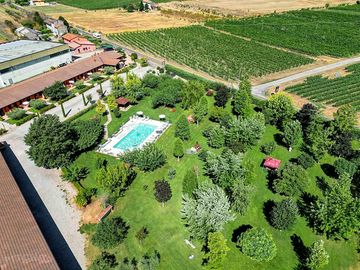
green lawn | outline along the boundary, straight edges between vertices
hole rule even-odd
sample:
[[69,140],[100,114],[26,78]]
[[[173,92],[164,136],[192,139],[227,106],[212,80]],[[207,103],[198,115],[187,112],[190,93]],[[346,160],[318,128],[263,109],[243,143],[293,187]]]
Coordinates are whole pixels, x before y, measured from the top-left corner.
[[[182,179],[187,170],[197,165],[202,172],[203,163],[194,155],[186,155],[179,163],[172,155],[175,128],[173,124],[160,138],[156,143],[167,154],[167,162],[165,166],[151,173],[145,173],[139,172],[136,178],[123,197],[119,198],[111,216],[119,215],[125,219],[130,227],[129,233],[124,243],[111,250],[120,261],[125,257],[140,259],[145,253],[154,249],[159,250],[161,257],[161,269],[171,270],[200,269],[203,255],[201,243],[195,242],[196,249],[191,248],[183,242],[190,237],[181,219],[180,212],[182,198]],[[259,143],[245,154],[244,159],[252,162],[255,166],[256,177],[253,183],[256,187],[255,194],[249,209],[245,216],[237,216],[236,220],[226,225],[224,233],[231,248],[223,269],[233,270],[244,269],[275,269],[295,269],[298,260],[292,246],[290,237],[295,234],[301,238],[307,247],[317,239],[325,239],[325,246],[330,255],[330,264],[324,269],[333,270],[348,269],[351,265],[355,265],[357,259],[355,241],[330,241],[321,236],[317,235],[307,226],[304,218],[299,218],[293,229],[289,231],[279,231],[270,226],[263,213],[264,203],[269,200],[278,201],[283,197],[269,190],[267,186],[266,171],[260,166],[265,155],[260,152],[259,148],[263,143],[273,141],[275,135],[280,132],[272,126],[268,126],[265,135]],[[260,226],[272,233],[278,249],[277,256],[270,263],[256,263],[242,254],[232,240],[234,231],[243,225]],[[132,107],[129,111],[122,113],[121,118],[114,120],[109,127],[110,134],[116,132],[120,126],[127,121],[129,116],[140,110],[152,118],[157,119],[159,114],[164,113],[172,123],[184,112],[179,106],[175,113],[166,108],[151,109],[150,98],[146,98],[138,105]],[[175,179],[169,181],[171,186],[173,195],[170,201],[163,207],[155,199],[153,193],[154,181],[166,178],[169,168],[175,168],[177,172]],[[89,152],[81,155],[76,161],[78,165],[88,167],[91,172],[82,184],[88,187],[96,187],[95,174],[95,167],[96,157],[103,156],[112,164],[118,161],[114,158],[93,152]],[[211,124],[207,119],[199,126],[191,124],[191,131],[192,139],[185,144],[187,149],[191,147],[198,141],[204,148],[208,149],[202,130]],[[313,194],[322,195],[315,182],[316,176],[323,176],[328,181],[335,181],[324,174],[319,164],[308,170],[311,180],[308,191]],[[281,159],[283,166],[289,159],[299,156],[299,149],[288,152],[286,148],[278,145],[272,156]],[[135,236],[136,232],[143,226],[147,227],[150,233],[143,243],[139,243]],[[98,249],[91,245],[85,251],[90,260],[99,253]],[[332,164],[335,159],[327,155],[320,163]],[[207,181],[207,177],[201,175],[200,182]],[[196,255],[192,261],[187,258],[192,254]]]

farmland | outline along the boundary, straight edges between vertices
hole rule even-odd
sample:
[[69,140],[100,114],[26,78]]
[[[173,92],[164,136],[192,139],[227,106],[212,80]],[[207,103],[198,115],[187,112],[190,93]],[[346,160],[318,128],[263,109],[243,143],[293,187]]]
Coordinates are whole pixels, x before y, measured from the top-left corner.
[[328,55],[336,57],[348,57],[360,53],[360,44],[358,41],[360,37],[359,26],[360,14],[355,13],[337,12],[329,12],[325,10],[301,10],[299,11],[293,11],[281,14],[274,14],[261,17],[255,17],[238,20],[220,20],[207,22],[206,25],[233,34],[269,44],[294,50],[315,56]]
[[309,58],[265,46],[257,43],[214,31],[201,26],[190,26],[188,27],[167,29],[110,35],[110,38],[120,42],[152,53],[188,66],[196,70],[200,70],[205,72],[212,76],[233,80],[238,79],[241,72],[246,72],[248,75],[257,77],[276,72],[311,63],[313,60]]
[[[102,1],[96,0],[58,0],[57,2],[62,4],[90,10],[106,9],[115,8],[120,8],[128,6],[129,4],[133,4],[138,5],[140,1],[132,0],[100,0]],[[162,2],[166,2],[169,0],[159,0],[155,2],[157,2],[161,3]]]
[[286,91],[290,93],[295,94],[308,99],[315,102],[323,103],[326,105],[331,105],[337,107],[347,104],[350,104],[358,110],[356,111],[360,111],[360,64],[356,64],[348,67],[347,70],[350,74],[346,76],[333,79],[329,79],[319,76],[311,77],[307,79],[304,83],[287,88]]

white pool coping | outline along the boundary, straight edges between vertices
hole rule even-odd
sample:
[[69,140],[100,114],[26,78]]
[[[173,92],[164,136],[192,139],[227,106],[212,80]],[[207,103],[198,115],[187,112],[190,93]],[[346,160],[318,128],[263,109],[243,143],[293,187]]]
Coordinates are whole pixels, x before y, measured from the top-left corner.
[[[106,154],[117,157],[127,152],[117,148],[114,146],[123,139],[127,135],[137,126],[141,124],[151,125],[156,127],[152,133],[137,147],[126,151],[136,150],[134,149],[140,149],[146,144],[155,142],[166,130],[170,125],[170,123],[166,121],[159,121],[150,119],[146,117],[142,117],[132,116],[129,121],[124,124],[119,130],[118,132],[111,137],[103,144],[99,146],[98,152],[101,153]],[[156,132],[160,130],[162,132]]]

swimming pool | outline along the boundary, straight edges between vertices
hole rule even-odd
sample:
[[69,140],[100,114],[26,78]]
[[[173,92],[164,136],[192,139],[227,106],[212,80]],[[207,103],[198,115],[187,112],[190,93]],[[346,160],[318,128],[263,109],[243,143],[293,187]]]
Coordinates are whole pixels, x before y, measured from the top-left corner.
[[137,125],[127,134],[117,143],[112,147],[119,149],[123,151],[131,150],[140,146],[153,132],[157,127],[153,125],[142,123],[141,123]]

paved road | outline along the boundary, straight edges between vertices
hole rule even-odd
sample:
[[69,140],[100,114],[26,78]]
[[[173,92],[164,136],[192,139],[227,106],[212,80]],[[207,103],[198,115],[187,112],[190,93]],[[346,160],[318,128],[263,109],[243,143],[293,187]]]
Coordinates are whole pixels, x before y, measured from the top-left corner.
[[[35,198],[38,194],[40,201],[44,203],[45,212],[48,212],[49,217],[38,209],[33,210],[40,216],[38,222],[47,222],[50,217],[53,221],[54,230],[59,232],[51,233],[48,238],[44,230],[49,229],[47,224],[40,226],[50,245],[54,245],[52,250],[55,256],[62,259],[61,265],[63,269],[67,269],[76,270],[76,267],[66,265],[66,258],[72,255],[78,263],[82,269],[85,269],[86,261],[84,252],[85,246],[85,238],[78,231],[81,213],[77,208],[69,203],[70,199],[76,195],[74,188],[69,184],[60,180],[60,171],[53,169],[45,169],[37,167],[28,157],[26,153],[27,147],[24,142],[24,135],[28,132],[31,122],[30,121],[18,127],[12,127],[7,134],[0,136],[0,141],[7,141],[14,155],[13,159],[18,161],[21,165],[17,166],[23,168],[25,176],[36,191]],[[64,107],[70,116],[85,108],[81,95],[64,103]],[[64,119],[62,114],[61,107],[59,105],[46,113],[48,114],[55,114],[59,116],[62,121]],[[151,67],[139,68],[131,70],[140,77],[143,77]],[[95,101],[99,98],[96,91],[100,86],[96,86],[85,93],[85,95],[91,94]],[[110,93],[110,81],[103,82],[103,89],[107,95]],[[63,244],[54,241],[59,238],[63,238]],[[70,247],[70,255],[65,252],[66,246]],[[125,78],[125,74],[120,75]]]
[[349,58],[351,59],[342,60],[340,61],[335,63],[323,66],[292,75],[278,80],[273,81],[263,84],[255,86],[252,87],[252,94],[256,97],[263,99],[267,99],[266,92],[270,87],[279,86],[282,84],[296,80],[319,74],[334,69],[348,65],[358,63],[360,62],[360,57]]

